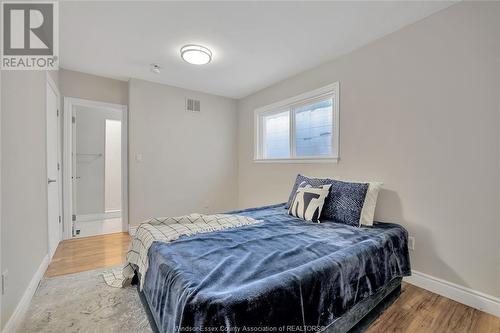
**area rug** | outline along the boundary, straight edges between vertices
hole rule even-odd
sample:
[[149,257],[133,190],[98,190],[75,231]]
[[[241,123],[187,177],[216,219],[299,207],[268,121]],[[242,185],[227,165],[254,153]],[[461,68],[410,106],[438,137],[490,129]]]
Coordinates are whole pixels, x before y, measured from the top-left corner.
[[149,322],[135,287],[131,286],[124,288],[110,288],[104,281],[102,273],[110,270],[110,268],[101,269],[57,277],[43,279],[40,284],[33,298],[23,324],[18,332],[152,332]]

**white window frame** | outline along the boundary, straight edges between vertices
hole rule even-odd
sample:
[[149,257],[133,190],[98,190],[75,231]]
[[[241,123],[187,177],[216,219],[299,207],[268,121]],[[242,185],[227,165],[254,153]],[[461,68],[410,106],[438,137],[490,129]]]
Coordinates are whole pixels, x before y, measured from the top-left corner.
[[[263,107],[257,108],[254,112],[254,162],[260,163],[337,163],[339,159],[339,140],[340,136],[339,119],[339,81],[325,86]],[[295,114],[294,110],[298,107],[312,103],[318,100],[323,100],[328,97],[333,98],[332,117],[332,154],[325,156],[311,156],[297,157],[295,146]],[[289,134],[290,154],[290,158],[264,158],[264,128],[263,117],[289,111],[289,117],[290,129]]]

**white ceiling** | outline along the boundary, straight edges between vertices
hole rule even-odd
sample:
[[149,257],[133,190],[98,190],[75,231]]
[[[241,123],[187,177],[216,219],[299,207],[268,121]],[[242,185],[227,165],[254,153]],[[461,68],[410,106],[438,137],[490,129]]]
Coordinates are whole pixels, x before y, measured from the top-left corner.
[[[132,77],[234,98],[243,97],[281,80],[335,58],[450,6],[453,2],[419,1],[355,2],[142,2],[90,2],[60,2],[60,67],[125,80]],[[179,56],[179,47],[189,43],[197,43],[209,47],[213,52],[213,61],[208,65],[196,66],[185,63]],[[162,68],[161,74],[157,75],[150,72],[150,63],[158,63]]]

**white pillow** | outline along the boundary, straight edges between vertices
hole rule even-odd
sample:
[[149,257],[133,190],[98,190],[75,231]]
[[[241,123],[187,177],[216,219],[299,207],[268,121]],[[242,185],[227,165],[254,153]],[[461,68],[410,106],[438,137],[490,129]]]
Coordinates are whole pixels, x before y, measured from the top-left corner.
[[378,194],[383,184],[382,182],[368,182],[369,186],[366,194],[363,206],[361,213],[360,222],[361,225],[369,226],[373,225],[374,216]]

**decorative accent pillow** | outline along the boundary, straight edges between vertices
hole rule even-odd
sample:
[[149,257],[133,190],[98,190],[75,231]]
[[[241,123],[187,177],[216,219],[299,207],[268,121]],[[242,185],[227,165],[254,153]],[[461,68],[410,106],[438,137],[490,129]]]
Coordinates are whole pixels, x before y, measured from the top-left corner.
[[383,183],[379,182],[369,182],[369,186],[366,195],[361,213],[361,225],[369,226],[373,226],[374,216],[375,211],[378,195]]
[[360,226],[361,214],[365,200],[365,198],[369,185],[368,183],[358,183],[346,182],[335,180],[330,180],[331,182],[330,195],[326,198],[324,209],[322,213],[322,217],[334,220],[336,222],[356,226]]
[[[375,182],[352,182],[337,180],[326,178],[310,178],[304,175],[298,174],[289,197],[288,203],[284,207],[288,209],[292,203],[298,188],[304,183],[311,186],[316,187],[324,185],[332,185],[330,193],[325,200],[325,202],[321,217],[333,220],[337,222],[356,226],[365,225],[369,226],[373,225],[373,220],[378,193],[383,183]],[[338,188],[335,198],[333,191],[333,184]]]
[[293,200],[288,212],[291,215],[308,221],[319,222],[319,218],[326,198],[329,193],[330,185],[324,185],[317,187],[313,187],[305,182],[303,182],[297,189]]
[[311,178],[298,174],[297,176],[291,192],[287,203],[285,206],[286,210],[287,209],[291,206],[294,199],[297,191],[300,185],[305,182],[307,184],[312,186],[313,187],[318,187],[323,185],[327,185],[331,184],[331,179],[327,179]]

